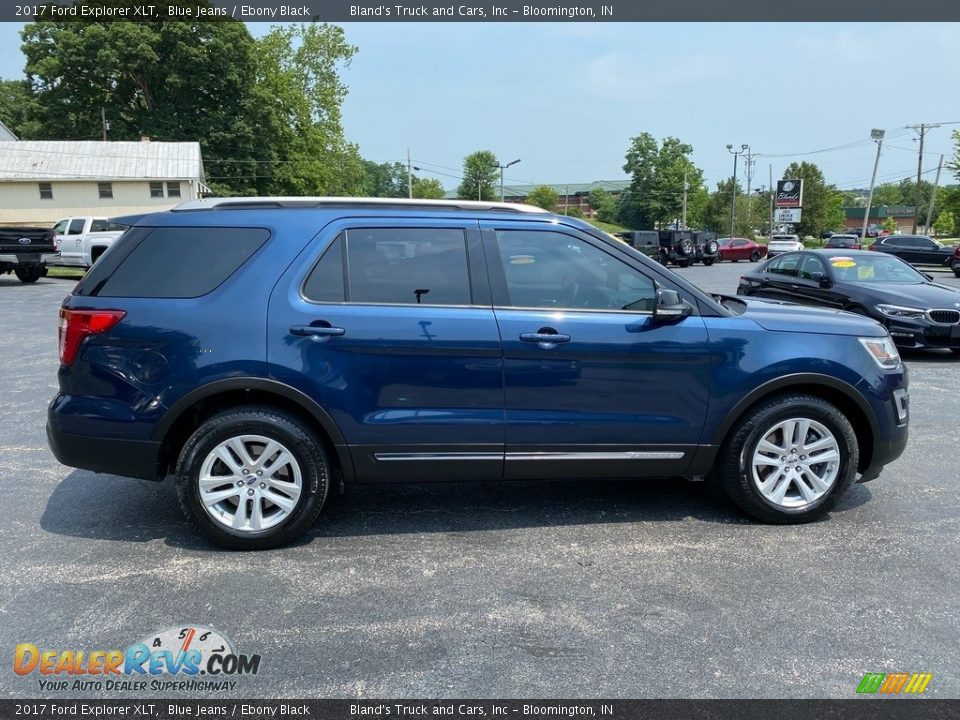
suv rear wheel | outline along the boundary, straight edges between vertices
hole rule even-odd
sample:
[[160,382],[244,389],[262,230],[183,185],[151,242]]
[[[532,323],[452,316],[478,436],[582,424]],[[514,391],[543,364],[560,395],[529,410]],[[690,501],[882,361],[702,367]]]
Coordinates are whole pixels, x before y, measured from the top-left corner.
[[180,455],[175,473],[181,506],[197,527],[215,543],[234,549],[265,549],[285,544],[304,532],[314,521],[322,508],[327,494],[330,465],[322,446],[309,428],[299,419],[271,408],[246,406],[222,412],[203,422],[190,437]]
[[772,398],[753,409],[737,425],[726,446],[721,450],[719,480],[728,496],[746,513],[761,521],[779,524],[801,523],[816,520],[830,511],[853,482],[859,458],[858,442],[851,423],[835,406],[820,398],[808,395],[790,395]]

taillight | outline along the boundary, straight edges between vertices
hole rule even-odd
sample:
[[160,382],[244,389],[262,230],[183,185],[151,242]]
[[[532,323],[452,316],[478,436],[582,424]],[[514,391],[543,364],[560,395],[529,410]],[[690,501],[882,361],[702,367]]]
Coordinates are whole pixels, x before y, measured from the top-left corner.
[[48,238],[53,246],[55,252],[59,252],[60,249],[59,244],[59,240],[55,232],[51,230],[48,235]]
[[125,315],[125,311],[119,310],[72,310],[65,308],[61,308],[59,326],[59,348],[60,360],[63,365],[71,365],[76,357],[81,343],[85,337],[105,332],[115,326]]

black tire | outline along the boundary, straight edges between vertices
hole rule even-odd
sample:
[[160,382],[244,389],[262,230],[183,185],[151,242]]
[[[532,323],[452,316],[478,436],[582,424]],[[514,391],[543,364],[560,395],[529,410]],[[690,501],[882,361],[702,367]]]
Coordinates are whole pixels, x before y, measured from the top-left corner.
[[[774,524],[796,524],[814,521],[827,514],[854,482],[859,460],[859,448],[856,434],[849,420],[833,405],[819,397],[802,394],[787,394],[768,399],[753,407],[735,426],[721,450],[718,460],[718,480],[729,498],[746,513],[757,520]],[[801,507],[790,508],[775,504],[762,495],[754,479],[746,458],[752,458],[760,442],[778,423],[791,418],[809,419],[825,427],[837,442],[839,458],[836,476],[832,484],[820,497]]]
[[683,255],[687,256],[694,255],[695,247],[691,239],[684,239],[680,241],[677,247],[678,252]]
[[957,355],[960,355],[960,348],[951,348],[951,352]]
[[760,259],[760,255],[758,251],[757,252],[756,250],[751,253],[750,257],[750,261],[752,262],[756,262]]
[[702,261],[705,266],[711,266],[714,264],[715,260],[711,258],[707,258]]
[[960,262],[957,262],[953,264],[951,268],[955,277],[960,278]]
[[724,258],[723,257],[722,251],[721,251],[717,253],[717,260],[718,262],[722,262]]
[[[241,406],[216,414],[202,423],[189,438],[180,453],[175,472],[178,495],[183,510],[197,528],[218,545],[237,550],[256,550],[274,548],[288,543],[306,531],[316,519],[324,505],[332,475],[330,462],[321,443],[310,428],[300,419],[269,407]],[[293,457],[299,467],[302,480],[300,494],[288,516],[274,526],[264,530],[235,530],[214,519],[204,507],[200,497],[199,476],[204,461],[220,443],[242,435],[259,435],[279,442]],[[249,492],[255,492],[251,482]]]
[[14,269],[14,273],[19,280],[24,283],[35,283],[43,274],[43,267],[39,265],[29,265],[25,267],[18,267]]
[[676,265],[682,268],[687,268],[690,264],[690,260],[688,259],[678,259],[674,261]]

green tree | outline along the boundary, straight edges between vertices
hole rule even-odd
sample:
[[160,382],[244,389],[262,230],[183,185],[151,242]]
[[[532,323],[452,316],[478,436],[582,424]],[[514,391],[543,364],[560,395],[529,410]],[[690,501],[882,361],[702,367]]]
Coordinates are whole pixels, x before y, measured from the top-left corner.
[[[706,230],[710,230],[725,236],[729,235],[730,229],[732,194],[734,185],[732,176],[719,182],[715,191],[709,194],[701,214],[701,226]],[[743,192],[738,181],[737,186],[737,198],[743,198]],[[738,207],[737,217],[743,221],[743,214]],[[736,235],[741,235],[735,226],[734,231]]]
[[0,119],[16,136],[26,139],[36,136],[37,130],[34,119],[36,112],[34,105],[34,99],[30,92],[29,85],[23,80],[1,80],[0,85]]
[[364,173],[361,196],[368,197],[401,198],[408,196],[408,179],[407,167],[400,162],[378,164],[364,159],[362,163]]
[[544,209],[550,211],[555,211],[559,199],[559,195],[552,187],[545,185],[540,185],[533,189],[529,194],[527,198],[527,203]]
[[935,233],[938,237],[953,237],[957,231],[957,225],[955,217],[952,211],[946,210],[940,213],[933,225]]
[[445,191],[441,183],[438,179],[430,178],[415,178],[413,182],[413,197],[423,199],[440,199],[444,197]]
[[665,137],[659,145],[650,133],[645,132],[633,138],[625,156],[624,172],[631,176],[630,190],[622,195],[618,216],[621,223],[634,227],[648,228],[673,222],[681,216],[685,177],[692,193],[703,185],[702,173],[689,158],[693,148],[674,137]]
[[907,204],[913,205],[913,199],[908,203],[904,203],[904,197],[901,185],[894,183],[885,183],[875,186],[872,202],[872,207],[889,206],[893,206]]
[[463,178],[457,190],[457,194],[459,199],[495,201],[499,199],[499,191],[497,187],[499,176],[499,162],[493,152],[486,150],[481,150],[473,153],[464,158],[463,165]]
[[255,43],[259,70],[255,85],[256,117],[264,117],[276,134],[266,141],[272,143],[276,164],[272,169],[272,191],[279,194],[306,195],[355,195],[363,190],[364,168],[356,145],[346,142],[341,123],[341,106],[348,90],[339,77],[339,68],[348,65],[357,49],[346,41],[342,28],[327,24],[277,25]]
[[827,184],[821,171],[815,164],[807,162],[794,162],[786,170],[782,179],[803,179],[803,205],[801,222],[794,228],[801,237],[810,236],[818,237],[821,232],[835,229],[843,224],[842,204],[842,194]]
[[617,203],[612,194],[600,188],[596,188],[588,194],[588,202],[590,206],[596,214],[596,218],[602,222],[611,223],[615,221],[617,207]]
[[580,218],[584,217],[583,213],[579,207],[575,206],[569,206],[564,209],[563,214],[571,217]]
[[882,224],[882,228],[892,233],[896,231],[898,226],[894,218],[888,217]]
[[[254,41],[243,22],[227,20],[220,22],[149,22],[65,23],[45,21],[27,24],[21,32],[27,85],[33,102],[22,132],[27,139],[100,139],[101,109],[105,112],[111,140],[135,140],[145,135],[160,141],[199,140],[209,183],[216,191],[240,194],[332,194],[359,193],[364,173],[356,147],[344,141],[339,109],[347,91],[337,72],[357,50],[346,42],[341,28],[322,24],[283,26]],[[105,0],[86,0],[87,5],[117,5]]]

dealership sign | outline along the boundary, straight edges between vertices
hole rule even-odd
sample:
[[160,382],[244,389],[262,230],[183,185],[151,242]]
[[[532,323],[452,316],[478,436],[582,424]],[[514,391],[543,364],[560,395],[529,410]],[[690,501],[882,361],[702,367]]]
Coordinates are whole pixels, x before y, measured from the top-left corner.
[[775,206],[779,208],[799,208],[802,206],[803,184],[803,180],[782,180],[778,181],[775,202]]
[[780,208],[775,211],[775,222],[783,224],[795,224],[800,222],[802,210],[799,208]]

